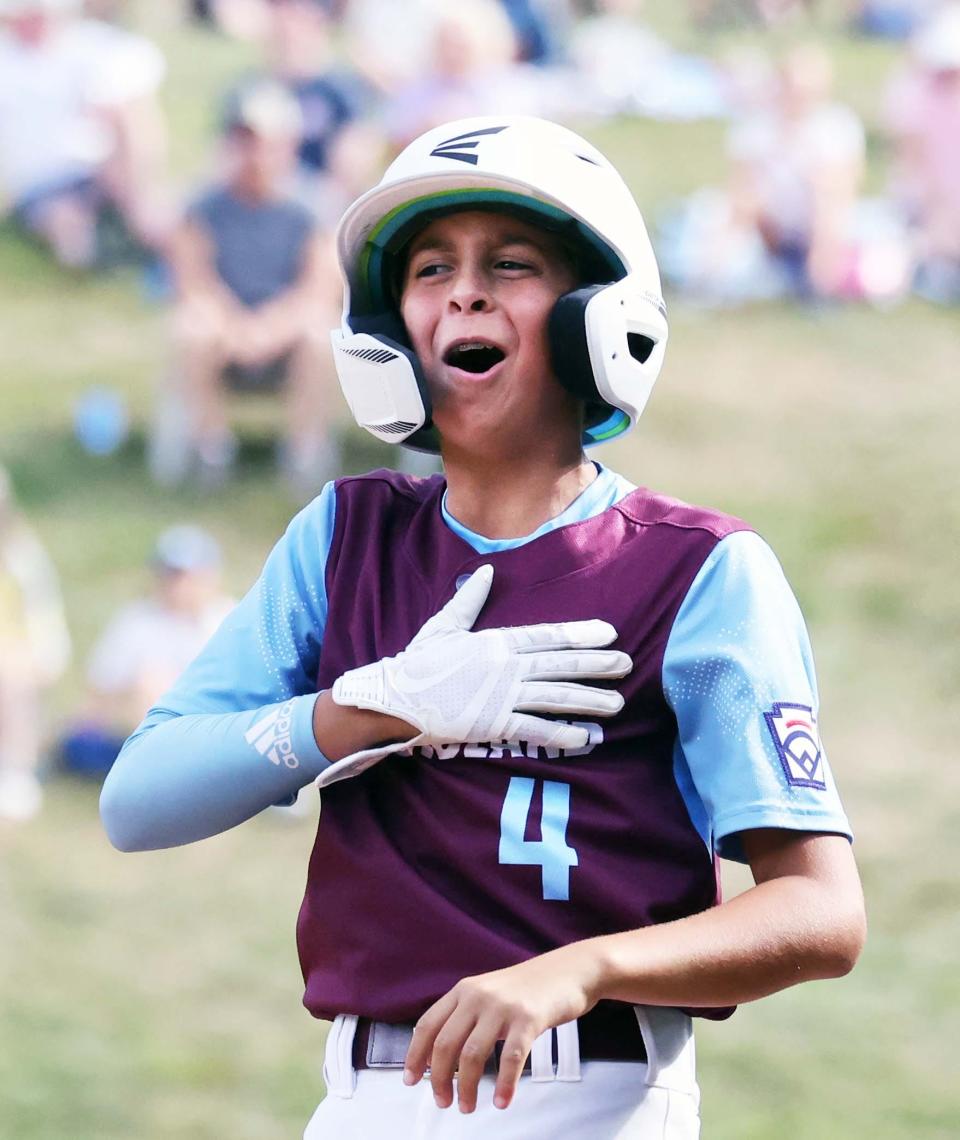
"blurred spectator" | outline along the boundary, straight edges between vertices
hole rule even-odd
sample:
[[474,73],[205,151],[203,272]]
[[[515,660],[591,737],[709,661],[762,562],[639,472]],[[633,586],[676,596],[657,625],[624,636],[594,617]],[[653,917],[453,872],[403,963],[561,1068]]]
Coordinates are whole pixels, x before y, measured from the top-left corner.
[[332,365],[328,337],[338,311],[339,286],[328,264],[329,250],[310,211],[293,196],[290,188],[301,125],[299,106],[283,87],[262,80],[235,94],[225,125],[225,175],[191,204],[173,240],[172,265],[176,291],[174,322],[176,363],[162,393],[160,414],[151,446],[151,471],[158,481],[170,484],[194,471],[209,486],[226,478],[236,453],[236,441],[228,424],[227,393],[246,390],[272,391],[284,387],[287,426],[279,460],[298,495],[315,493],[323,481],[338,472],[339,458],[327,427]]
[[164,197],[165,129],[156,96],[166,69],[161,52],[148,40],[108,23],[77,17],[78,0],[0,0],[0,189],[19,224],[48,244],[61,265],[87,269],[103,259],[104,223],[114,218],[137,244],[151,251],[163,247],[171,216]]
[[642,0],[580,0],[581,18],[572,31],[568,48],[571,61],[591,89],[591,97],[597,101],[599,111],[612,113],[632,110],[638,83],[644,82],[647,76],[658,71],[670,52],[669,46],[641,20]]
[[543,114],[543,78],[538,67],[516,63],[517,44],[512,25],[498,0],[460,0],[455,4],[435,3],[429,62],[422,74],[395,92],[384,113],[390,143],[398,149],[434,125],[466,116],[501,112]]
[[[792,49],[780,66],[773,98],[750,109],[729,133],[728,149],[732,173],[724,190],[707,189],[693,196],[666,227],[661,244],[665,276],[677,287],[704,301],[721,304],[780,296],[888,301],[897,299],[905,288],[908,259],[902,231],[889,211],[859,200],[865,153],[864,129],[852,109],[831,100],[832,66],[822,48],[807,45]],[[752,88],[755,100],[762,98],[762,88]]]
[[81,0],[80,8],[84,16],[94,20],[109,22],[122,22],[129,8],[129,0]]
[[[385,166],[388,156],[388,142],[381,124],[374,119],[361,119],[353,122],[339,134],[329,153],[329,160],[325,172],[313,181],[304,200],[312,209],[324,233],[329,251],[330,263],[336,270],[334,240],[336,226],[345,209],[367,188],[377,181]],[[339,274],[335,272],[330,284],[339,296]]]
[[576,82],[582,109],[601,114],[639,114],[650,117],[685,120],[723,115],[727,110],[720,70],[708,59],[677,53],[642,21],[643,0],[591,0],[580,5],[584,14],[569,36],[568,57],[577,73]]
[[694,21],[701,26],[710,28],[725,27],[746,22],[771,26],[799,16],[809,16],[816,7],[816,0],[691,0],[689,5]]
[[915,289],[925,297],[943,303],[960,303],[960,3],[945,5],[913,38],[908,66],[892,82],[886,97],[886,120],[895,143],[893,193],[911,226],[917,263]]
[[864,171],[865,137],[862,124],[852,108],[832,101],[833,69],[827,53],[818,46],[804,45],[789,52],[780,68],[777,98],[773,106],[755,113],[734,127],[730,140],[730,154],[733,165],[733,212],[756,227],[768,251],[787,274],[797,294],[835,295],[842,290],[849,266],[849,244],[851,216]]
[[244,77],[239,89],[247,88],[256,78],[270,79],[285,86],[299,104],[302,122],[298,154],[301,172],[308,177],[326,174],[330,169],[338,140],[351,125],[366,119],[374,106],[374,92],[369,82],[341,57],[335,46],[331,0],[272,0],[266,6],[260,39],[265,57],[263,71],[257,75]]
[[188,16],[193,22],[211,27],[217,26],[216,0],[187,0],[186,8]]
[[41,704],[44,691],[62,675],[70,657],[70,643],[56,571],[38,538],[16,507],[8,474],[0,467],[0,820],[22,821],[33,817],[41,806],[42,796],[37,774],[41,758],[43,718]]
[[236,602],[221,590],[221,556],[218,544],[209,533],[193,525],[177,525],[160,534],[151,558],[153,585],[149,595],[122,606],[109,621],[90,653],[86,669],[88,691],[84,708],[61,742],[61,761],[69,771],[101,775],[109,769],[124,740],[200,650]]
[[903,40],[911,35],[939,4],[942,0],[855,0],[850,6],[850,26],[862,35],[893,40]]
[[559,62],[562,58],[562,45],[572,17],[568,4],[560,0],[500,0],[514,30],[516,46],[515,56],[518,61],[540,65]]
[[186,0],[186,17],[194,23],[243,41],[258,41],[263,37],[267,19],[268,0]]
[[347,0],[342,16],[341,32],[346,53],[356,68],[382,93],[391,95],[423,75],[430,65],[430,44],[436,13],[435,0],[404,0],[403,4],[395,0]]

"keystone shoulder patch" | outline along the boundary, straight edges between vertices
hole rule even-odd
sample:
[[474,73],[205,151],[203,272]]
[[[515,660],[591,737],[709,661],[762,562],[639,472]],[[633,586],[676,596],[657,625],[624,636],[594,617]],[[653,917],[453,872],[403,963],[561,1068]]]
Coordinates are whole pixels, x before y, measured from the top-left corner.
[[771,709],[763,714],[779,756],[787,781],[790,785],[824,790],[826,786],[823,771],[821,746],[816,721],[811,707],[787,702],[775,702]]

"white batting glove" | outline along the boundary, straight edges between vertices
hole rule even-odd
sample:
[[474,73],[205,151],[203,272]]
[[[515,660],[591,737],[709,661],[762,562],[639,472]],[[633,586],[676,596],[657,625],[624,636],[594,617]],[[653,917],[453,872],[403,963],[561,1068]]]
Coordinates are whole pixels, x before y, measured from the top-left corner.
[[344,673],[330,691],[335,703],[378,711],[412,724],[421,731],[408,741],[358,752],[328,767],[316,781],[321,787],[364,770],[390,753],[411,745],[521,741],[540,746],[576,750],[589,743],[586,729],[529,715],[532,711],[568,715],[610,716],[620,711],[624,702],[619,692],[580,684],[570,678],[620,678],[629,672],[633,663],[625,652],[597,649],[615,640],[617,631],[607,622],[596,620],[499,628],[475,632],[471,630],[489,594],[494,569],[488,564],[477,569],[444,607],[425,624],[402,653]]

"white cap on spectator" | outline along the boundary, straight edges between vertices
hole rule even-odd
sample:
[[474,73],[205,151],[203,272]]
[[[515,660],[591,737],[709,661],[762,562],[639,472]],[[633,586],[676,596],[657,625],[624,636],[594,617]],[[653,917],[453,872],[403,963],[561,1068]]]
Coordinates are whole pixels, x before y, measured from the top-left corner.
[[960,3],[948,3],[937,12],[921,28],[914,40],[914,52],[917,59],[925,68],[934,71],[960,70]]
[[240,88],[229,99],[225,115],[225,128],[229,130],[243,128],[263,137],[299,136],[303,128],[303,118],[298,101],[287,89],[280,84],[269,80],[262,80]]
[[167,529],[158,537],[151,560],[157,571],[178,573],[218,568],[221,562],[221,553],[217,541],[206,531],[200,527],[189,524],[180,524]]

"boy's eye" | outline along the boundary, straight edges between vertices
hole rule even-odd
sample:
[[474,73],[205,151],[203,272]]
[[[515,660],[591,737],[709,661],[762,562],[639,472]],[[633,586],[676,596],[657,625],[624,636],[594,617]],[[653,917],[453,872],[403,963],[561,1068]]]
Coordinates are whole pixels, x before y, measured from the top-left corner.
[[502,269],[508,271],[526,271],[531,269],[531,265],[527,262],[512,258],[502,258],[497,261],[496,265],[498,269]]
[[435,276],[444,271],[447,267],[442,263],[430,262],[415,268],[413,276],[417,278],[425,278]]

